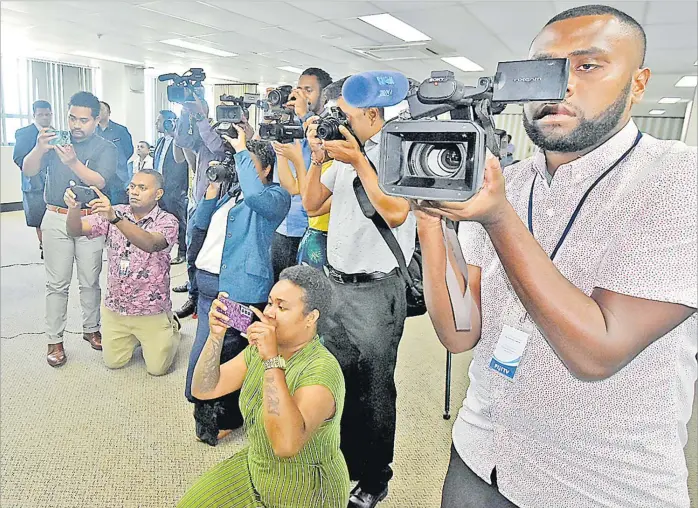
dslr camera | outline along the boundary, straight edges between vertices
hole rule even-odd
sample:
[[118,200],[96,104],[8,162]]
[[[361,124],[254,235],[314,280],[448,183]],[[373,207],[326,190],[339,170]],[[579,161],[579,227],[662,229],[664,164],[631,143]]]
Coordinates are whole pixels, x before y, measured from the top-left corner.
[[205,94],[202,83],[205,79],[206,75],[202,68],[191,68],[181,75],[174,73],[163,74],[157,77],[160,82],[168,81],[172,81],[172,84],[168,85],[167,90],[168,101],[180,104],[184,104],[188,102],[195,102],[195,97],[203,98]]
[[[407,97],[408,109],[396,119],[385,124],[382,131],[380,162],[378,172],[380,188],[389,195],[438,201],[466,201],[479,191],[483,183],[486,149],[499,158],[504,131],[495,128],[493,115],[501,113],[507,104],[536,101],[559,102],[565,98],[570,62],[566,59],[547,59],[506,62],[500,62],[495,77],[480,77],[476,86],[467,86],[457,81],[452,71],[433,71],[428,79],[411,87]],[[449,112],[451,120],[439,120],[435,117]]]
[[345,139],[339,130],[340,125],[349,128],[348,120],[346,116],[340,108],[336,106],[333,106],[328,108],[320,117],[318,121],[317,134],[316,134],[319,139],[326,141],[341,140]]
[[217,182],[221,182],[221,195],[223,195],[230,190],[239,186],[239,182],[234,157],[234,151],[226,149],[223,161],[212,161],[206,171],[206,176],[209,181],[213,183]]

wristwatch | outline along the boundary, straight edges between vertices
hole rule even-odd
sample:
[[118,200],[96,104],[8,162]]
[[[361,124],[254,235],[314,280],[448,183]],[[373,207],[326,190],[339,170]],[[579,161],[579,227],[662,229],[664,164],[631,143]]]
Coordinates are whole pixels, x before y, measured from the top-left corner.
[[115,211],[115,218],[109,221],[110,223],[114,225],[116,224],[123,219],[123,216],[121,212],[117,211]]
[[264,360],[263,363],[265,371],[271,369],[276,368],[280,369],[284,371],[286,370],[286,363],[284,358],[280,355],[267,360]]

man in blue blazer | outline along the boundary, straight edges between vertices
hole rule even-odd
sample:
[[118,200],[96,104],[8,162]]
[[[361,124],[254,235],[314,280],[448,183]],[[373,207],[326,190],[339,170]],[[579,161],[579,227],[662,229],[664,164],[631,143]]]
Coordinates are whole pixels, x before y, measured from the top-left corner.
[[[208,315],[212,302],[220,292],[225,292],[232,301],[264,309],[274,281],[271,257],[271,243],[274,232],[287,214],[291,203],[291,195],[278,184],[273,182],[273,169],[276,155],[270,143],[263,141],[246,141],[245,131],[236,126],[237,138],[223,137],[235,151],[234,160],[239,185],[234,183],[229,191],[220,197],[220,182],[211,182],[193,217],[193,228],[206,234],[201,247],[195,255],[196,279],[199,291],[197,307],[198,319],[197,330],[189,361],[185,394],[190,401],[195,403],[196,434],[199,439],[214,446],[220,437],[243,424],[238,404],[239,391],[213,401],[199,401],[191,396],[191,384],[194,368],[208,338],[209,330]],[[246,347],[247,341],[235,330],[229,329],[226,334],[221,359],[222,363],[234,357]]]
[[[32,108],[34,123],[17,130],[15,134],[15,144],[13,152],[13,160],[21,170],[24,159],[36,145],[39,130],[50,127],[52,122],[52,108],[50,103],[44,100],[38,100],[33,103]],[[43,194],[46,173],[45,170],[30,178],[22,174],[23,207],[27,226],[36,228],[42,260],[43,258],[41,224],[46,208]]]

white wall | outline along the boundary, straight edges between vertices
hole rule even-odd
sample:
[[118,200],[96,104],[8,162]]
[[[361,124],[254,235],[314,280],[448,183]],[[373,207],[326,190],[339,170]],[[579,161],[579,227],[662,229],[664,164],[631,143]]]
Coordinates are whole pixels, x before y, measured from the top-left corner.
[[686,144],[690,146],[698,146],[698,88],[692,102],[691,109],[686,113],[687,121],[685,128],[685,136],[683,139]]
[[[145,92],[133,92],[130,88],[128,66],[119,63],[103,61],[98,61],[98,78],[96,82],[96,95],[111,105],[111,120],[126,126],[129,130],[133,138],[134,144],[146,137],[145,121],[146,117],[145,106]],[[138,68],[137,72],[143,75],[143,70]]]
[[22,202],[21,181],[21,171],[15,164],[12,158],[13,151],[13,147],[7,146],[0,146],[0,202],[4,204]]

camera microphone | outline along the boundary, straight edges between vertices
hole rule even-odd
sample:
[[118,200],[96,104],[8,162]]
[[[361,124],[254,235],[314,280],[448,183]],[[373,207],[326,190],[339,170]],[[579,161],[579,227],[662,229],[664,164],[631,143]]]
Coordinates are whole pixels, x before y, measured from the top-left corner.
[[346,102],[350,105],[357,108],[380,107],[387,107],[397,105],[406,98],[410,89],[409,79],[401,73],[393,71],[371,71],[353,75],[347,79],[342,88],[342,94]]

